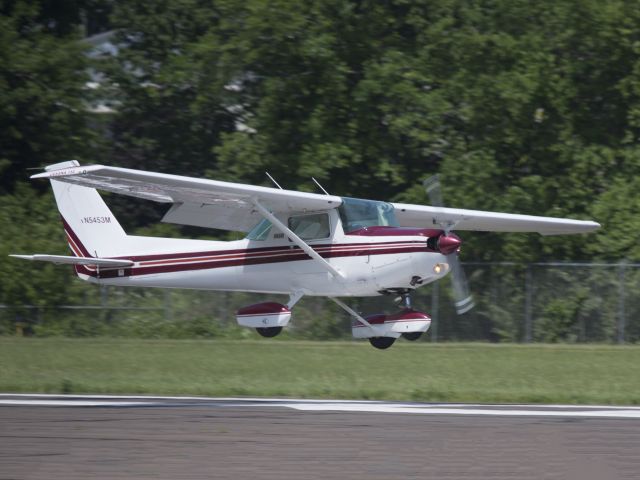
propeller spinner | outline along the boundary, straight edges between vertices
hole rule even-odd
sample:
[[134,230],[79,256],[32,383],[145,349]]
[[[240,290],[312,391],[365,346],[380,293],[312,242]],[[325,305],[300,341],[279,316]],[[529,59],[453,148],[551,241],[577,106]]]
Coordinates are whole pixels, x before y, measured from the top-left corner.
[[[451,276],[454,299],[454,303],[456,310],[459,315],[466,313],[473,308],[475,304],[469,288],[467,279],[458,256],[460,249],[461,239],[456,235],[449,232],[456,226],[450,223],[441,226],[445,232],[438,238],[438,249],[447,257],[447,261],[451,269]],[[423,185],[432,205],[440,208],[444,207],[442,197],[440,180],[437,174],[423,181]]]

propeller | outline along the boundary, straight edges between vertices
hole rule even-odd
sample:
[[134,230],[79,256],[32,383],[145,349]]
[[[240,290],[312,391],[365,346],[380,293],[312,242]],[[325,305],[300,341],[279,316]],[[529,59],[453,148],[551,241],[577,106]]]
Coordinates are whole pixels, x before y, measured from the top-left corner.
[[[458,255],[460,248],[461,240],[457,235],[450,233],[456,224],[451,222],[440,224],[444,232],[438,239],[438,248],[442,253],[446,255],[447,261],[451,269],[451,275],[454,298],[454,303],[456,310],[459,315],[466,313],[473,308],[475,304],[469,288],[467,279],[459,259]],[[435,175],[423,181],[423,185],[432,205],[440,208],[444,207],[441,190],[439,175]]]

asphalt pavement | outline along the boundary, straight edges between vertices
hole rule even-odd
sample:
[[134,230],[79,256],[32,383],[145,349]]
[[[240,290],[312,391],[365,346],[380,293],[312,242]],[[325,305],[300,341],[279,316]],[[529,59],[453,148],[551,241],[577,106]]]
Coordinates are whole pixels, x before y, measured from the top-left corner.
[[226,399],[190,397],[38,396],[0,394],[0,479],[121,479],[128,478],[181,479],[402,479],[406,478],[471,479],[640,479],[640,408],[599,406],[463,405],[407,403],[320,401],[281,399]]

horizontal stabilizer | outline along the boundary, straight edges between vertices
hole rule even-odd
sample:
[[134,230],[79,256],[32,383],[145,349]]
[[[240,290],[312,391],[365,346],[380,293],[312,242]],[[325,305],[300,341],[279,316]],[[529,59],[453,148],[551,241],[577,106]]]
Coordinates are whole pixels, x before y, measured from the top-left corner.
[[27,255],[18,255],[14,254],[8,256],[12,257],[35,261],[44,261],[59,264],[86,265],[104,267],[127,267],[131,266],[135,263],[129,260],[82,257],[40,254]]

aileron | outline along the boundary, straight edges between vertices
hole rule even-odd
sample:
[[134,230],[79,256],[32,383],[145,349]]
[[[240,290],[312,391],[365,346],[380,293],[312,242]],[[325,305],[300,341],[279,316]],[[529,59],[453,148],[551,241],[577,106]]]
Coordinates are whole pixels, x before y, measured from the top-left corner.
[[503,213],[439,207],[393,203],[400,226],[412,226],[421,225],[439,228],[446,228],[450,226],[455,230],[525,233],[538,233],[542,235],[554,235],[588,233],[593,231],[601,226],[596,222],[570,219]]

